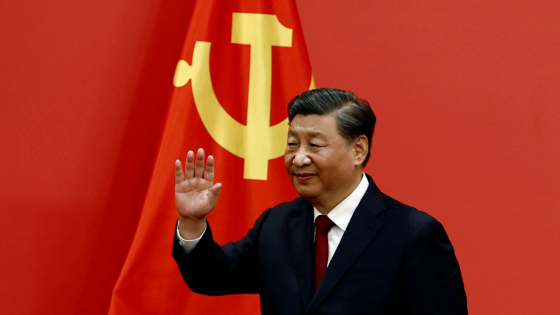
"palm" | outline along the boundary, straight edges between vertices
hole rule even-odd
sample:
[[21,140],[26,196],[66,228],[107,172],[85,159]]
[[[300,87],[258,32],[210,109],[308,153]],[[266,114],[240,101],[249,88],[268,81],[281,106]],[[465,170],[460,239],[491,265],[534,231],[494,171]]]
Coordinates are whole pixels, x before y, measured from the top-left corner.
[[214,200],[213,196],[209,192],[209,190],[214,184],[204,179],[192,178],[194,179],[187,179],[180,183],[175,185],[175,193],[176,203],[180,213],[187,217],[193,216],[200,218],[209,213],[215,206],[217,200]]
[[206,167],[204,167],[204,151],[200,149],[198,150],[195,162],[193,151],[189,151],[186,161],[184,174],[180,161],[177,161],[175,166],[176,172],[175,196],[177,208],[181,217],[198,220],[203,219],[216,206],[219,194],[220,184],[213,185],[214,169],[214,163],[213,158],[209,155]]

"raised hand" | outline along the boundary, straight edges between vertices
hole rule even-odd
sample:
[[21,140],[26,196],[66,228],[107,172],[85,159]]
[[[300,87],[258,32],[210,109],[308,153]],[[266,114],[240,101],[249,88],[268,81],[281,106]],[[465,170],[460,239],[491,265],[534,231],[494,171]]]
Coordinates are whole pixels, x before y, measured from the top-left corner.
[[206,216],[213,210],[217,203],[221,186],[221,183],[214,184],[214,160],[212,156],[208,156],[205,168],[204,163],[205,154],[203,149],[198,149],[195,160],[194,151],[189,151],[187,154],[184,173],[180,161],[176,159],[175,166],[176,181],[175,190],[175,198],[180,220],[179,226],[182,237],[189,239],[197,238],[202,232],[206,225]]

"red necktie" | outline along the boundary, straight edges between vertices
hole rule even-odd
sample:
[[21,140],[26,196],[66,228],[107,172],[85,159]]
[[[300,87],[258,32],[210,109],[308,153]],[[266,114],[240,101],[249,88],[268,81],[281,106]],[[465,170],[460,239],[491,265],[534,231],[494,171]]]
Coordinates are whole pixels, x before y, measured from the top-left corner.
[[315,219],[316,231],[314,251],[314,287],[316,291],[320,283],[327,268],[328,256],[328,241],[327,234],[334,224],[326,215],[320,215]]

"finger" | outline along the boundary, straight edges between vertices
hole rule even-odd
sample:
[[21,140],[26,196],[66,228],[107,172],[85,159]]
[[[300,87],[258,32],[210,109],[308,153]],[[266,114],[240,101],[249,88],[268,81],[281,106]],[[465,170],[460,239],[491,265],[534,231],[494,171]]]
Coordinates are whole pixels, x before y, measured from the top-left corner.
[[206,169],[204,171],[204,179],[209,180],[207,181],[213,182],[214,178],[214,159],[212,155],[209,155],[207,159],[206,165]]
[[201,178],[204,172],[204,150],[201,148],[197,150],[196,161],[194,172],[194,176],[197,178]]
[[184,174],[182,168],[181,162],[178,160],[176,160],[175,163],[175,171],[176,183],[179,184],[184,181]]
[[218,198],[219,196],[222,184],[220,183],[216,183],[216,184],[212,186],[209,190],[210,194],[214,196],[214,198]]
[[193,178],[194,174],[194,152],[189,150],[187,154],[185,166],[185,175],[186,179],[190,179]]

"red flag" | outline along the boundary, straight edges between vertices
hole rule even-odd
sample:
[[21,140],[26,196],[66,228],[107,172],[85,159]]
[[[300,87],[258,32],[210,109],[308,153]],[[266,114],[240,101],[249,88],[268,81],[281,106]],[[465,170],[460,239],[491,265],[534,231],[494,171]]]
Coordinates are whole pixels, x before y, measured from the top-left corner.
[[223,184],[218,204],[209,217],[215,239],[222,244],[240,239],[264,210],[283,201],[291,200],[297,196],[285,172],[283,159],[287,130],[287,105],[290,99],[313,86],[309,61],[294,0],[247,0],[243,1],[199,0],[195,5],[184,47],[173,80],[174,87],[157,158],[136,234],[113,293],[109,314],[260,314],[260,307],[257,295],[243,295],[219,297],[208,297],[192,293],[185,284],[171,255],[172,243],[178,216],[174,201],[174,161],[179,158],[184,162],[187,151],[202,148],[215,157],[216,169],[215,181]]

